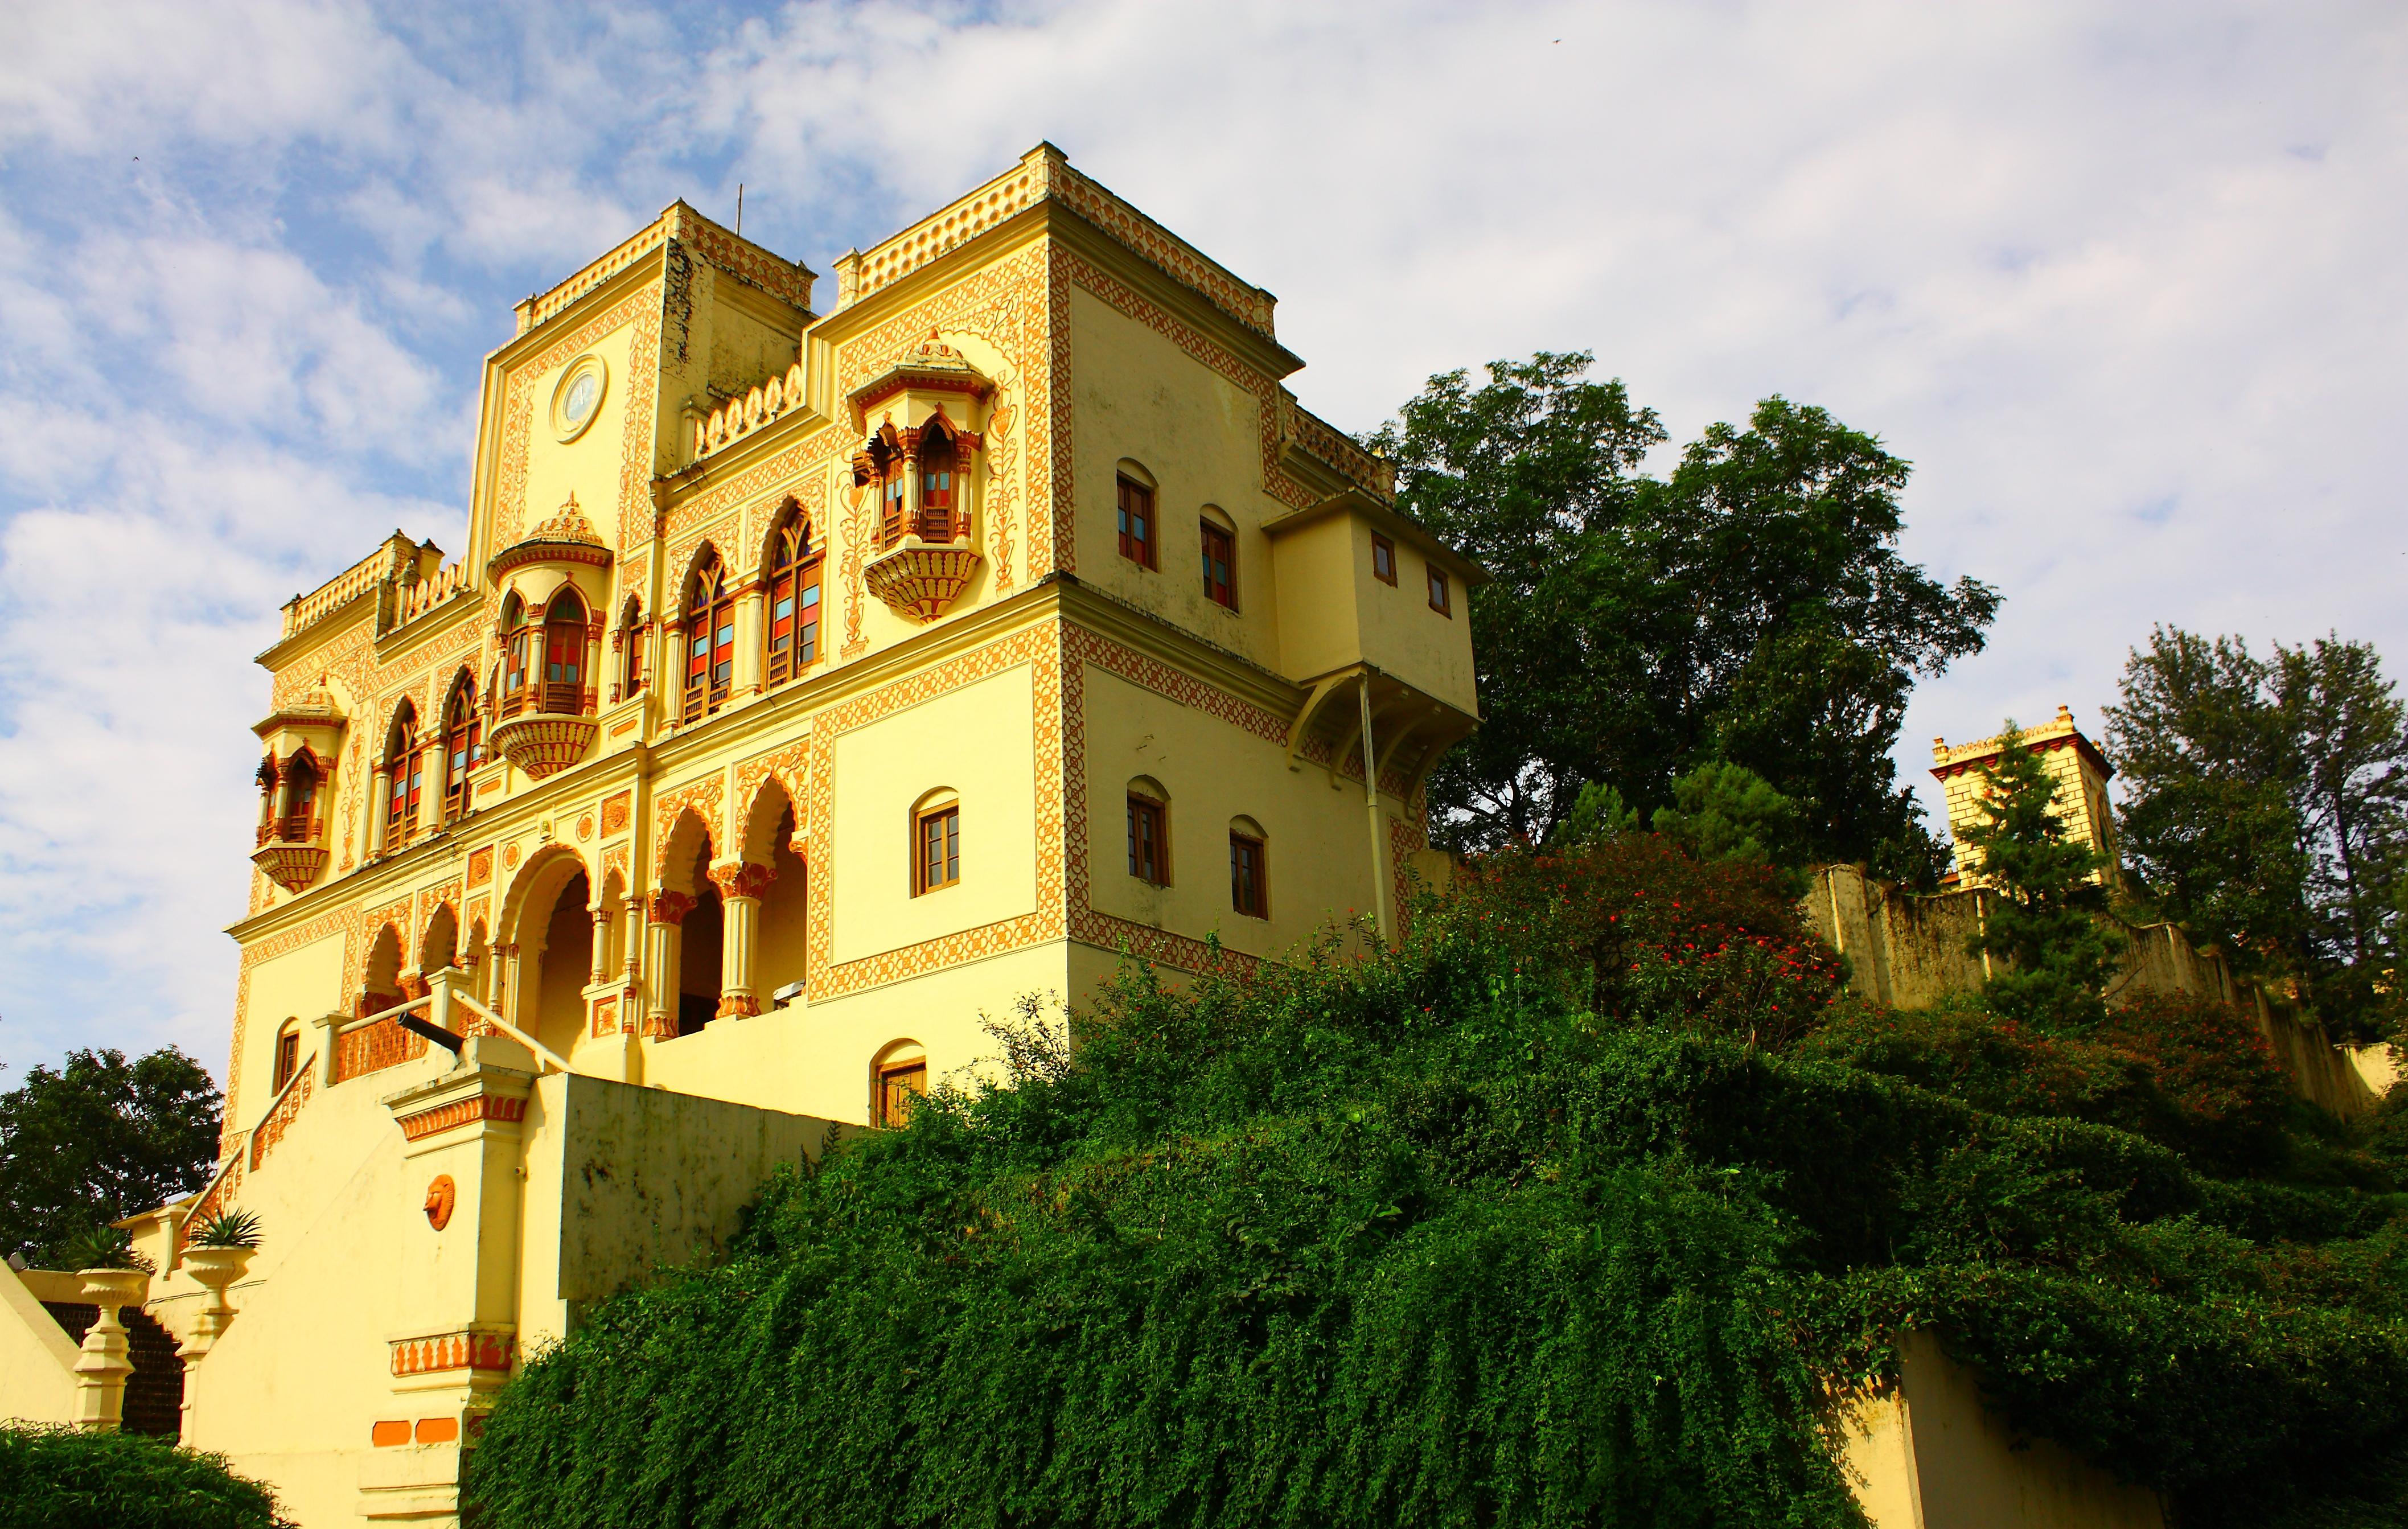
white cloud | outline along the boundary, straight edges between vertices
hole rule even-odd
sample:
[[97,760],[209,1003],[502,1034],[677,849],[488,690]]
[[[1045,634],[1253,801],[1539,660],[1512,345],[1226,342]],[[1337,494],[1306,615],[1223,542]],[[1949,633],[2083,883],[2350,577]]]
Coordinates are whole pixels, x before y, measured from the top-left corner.
[[[245,661],[282,596],[347,564],[394,522],[451,542],[479,356],[507,333],[507,304],[601,251],[677,194],[722,214],[746,182],[749,232],[815,266],[1002,169],[1039,137],[1282,301],[1282,336],[1312,364],[1293,383],[1310,405],[1354,429],[1378,423],[1430,373],[1543,349],[1591,348],[1684,437],[1773,392],[1825,405],[1914,461],[1910,552],[2006,590],[1991,651],[1918,693],[1901,753],[2070,702],[2090,722],[2151,621],[2298,638],[2334,626],[2408,656],[2391,437],[2407,366],[2408,21],[2393,7],[1765,5],[1335,6],[1087,0],[1054,7],[797,5],[746,15],[674,7],[509,15],[492,8],[259,4],[37,8],[0,71],[0,865],[30,933],[0,939],[0,1056],[31,1061],[79,1037],[177,1036],[213,1065],[222,1048],[230,954],[212,926],[238,910],[250,721],[265,688]],[[77,643],[69,592],[105,567],[106,639]],[[71,941],[78,964],[27,971],[43,938]]]

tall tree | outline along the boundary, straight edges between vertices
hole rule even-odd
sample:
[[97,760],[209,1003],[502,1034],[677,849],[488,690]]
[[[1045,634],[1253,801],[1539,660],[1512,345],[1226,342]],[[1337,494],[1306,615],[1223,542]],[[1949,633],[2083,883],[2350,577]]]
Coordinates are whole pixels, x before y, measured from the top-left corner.
[[2008,1018],[2053,1028],[2086,1029],[2104,1017],[2103,990],[2113,971],[2118,945],[2107,921],[2104,890],[2095,877],[2104,862],[2090,846],[2071,839],[2055,805],[2058,783],[2011,720],[2000,734],[1997,760],[1981,767],[1980,820],[1961,834],[1991,894],[1982,929],[1970,941],[1971,950],[2001,959],[1984,989],[1992,1007]]
[[2397,965],[2408,839],[2408,721],[2372,646],[2329,637],[2258,657],[2243,639],[2161,627],[2128,660],[2120,705],[2108,707],[2108,742],[2125,786],[2119,820],[2127,855],[2155,909],[2227,950],[2243,974],[2286,986],[2337,1032],[2366,1036],[2391,1028],[2399,1002],[2389,974]]
[[1661,480],[1641,471],[1648,450],[1667,437],[1653,411],[1633,407],[1622,383],[1587,380],[1589,355],[1542,353],[1526,362],[1495,362],[1478,387],[1462,371],[1439,377],[1370,441],[1400,468],[1399,505],[1483,562],[1498,579],[1471,594],[1472,630],[1485,719],[1478,736],[1440,767],[1431,785],[1441,835],[1469,849],[1544,837],[1586,784],[1609,785],[1641,813],[1672,804],[1672,781],[1716,760],[1743,764],[1799,806],[1808,856],[1873,860],[1885,873],[1928,880],[1939,851],[1889,759],[1912,681],[1979,649],[1999,596],[1971,579],[1945,587],[1896,552],[1908,464],[1821,410],[1774,397],[1757,406],[1746,427],[1712,426]]
[[117,1050],[70,1051],[62,1071],[36,1065],[18,1088],[0,1094],[0,1256],[22,1253],[36,1263],[84,1232],[204,1186],[215,1165],[222,1097],[206,1070],[179,1050],[168,1047],[130,1062]]

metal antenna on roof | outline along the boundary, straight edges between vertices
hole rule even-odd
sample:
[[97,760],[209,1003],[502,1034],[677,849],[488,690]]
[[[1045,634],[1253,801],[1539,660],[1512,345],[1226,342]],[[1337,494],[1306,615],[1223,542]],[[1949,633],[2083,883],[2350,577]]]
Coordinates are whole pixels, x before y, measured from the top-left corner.
[[739,183],[737,206],[736,233],[740,236],[741,230],[744,188],[743,183]]

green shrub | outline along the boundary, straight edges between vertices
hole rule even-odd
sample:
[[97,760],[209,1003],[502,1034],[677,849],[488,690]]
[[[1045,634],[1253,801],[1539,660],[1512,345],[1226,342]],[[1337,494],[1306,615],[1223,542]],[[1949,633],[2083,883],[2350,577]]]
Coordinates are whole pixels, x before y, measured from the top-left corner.
[[2307,1507],[2394,1523],[2408,1452],[2408,1325],[2398,1217],[2384,1194],[2270,1177],[2229,1179],[2185,1144],[2150,1060],[2100,1042],[2063,1042],[1953,1014],[1899,1024],[1842,996],[1836,958],[1808,938],[1769,871],[1735,862],[1701,866],[1657,836],[1627,836],[1561,855],[1497,855],[1417,913],[1401,953],[1166,988],[1132,970],[1078,1018],[1074,1050],[1022,1031],[1011,1086],[935,1097],[909,1123],[772,1180],[722,1262],[622,1293],[506,1387],[473,1460],[471,1492],[490,1525],[997,1525],[1847,1524],[1858,1522],[1823,1432],[1836,1393],[1893,1365],[1899,1332],[1935,1326],[2019,1422],[2168,1493],[2187,1525],[2253,1524]]
[[268,1488],[232,1473],[222,1457],[177,1448],[173,1442],[140,1435],[0,1423],[0,1529],[290,1529]]

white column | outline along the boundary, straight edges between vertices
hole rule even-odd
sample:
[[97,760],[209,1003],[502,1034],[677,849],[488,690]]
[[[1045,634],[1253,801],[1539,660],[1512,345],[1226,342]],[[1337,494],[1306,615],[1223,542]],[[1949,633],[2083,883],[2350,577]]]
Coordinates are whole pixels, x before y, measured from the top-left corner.
[[372,765],[367,837],[367,856],[372,858],[381,853],[385,846],[390,798],[390,764],[380,757]]
[[758,694],[762,688],[764,631],[765,586],[757,575],[749,586],[738,595],[735,607],[735,646],[734,671],[731,677],[731,696]]
[[721,893],[724,914],[720,1018],[752,1017],[761,1012],[753,979],[761,893],[775,876],[771,866],[735,862],[711,866],[710,876]]

